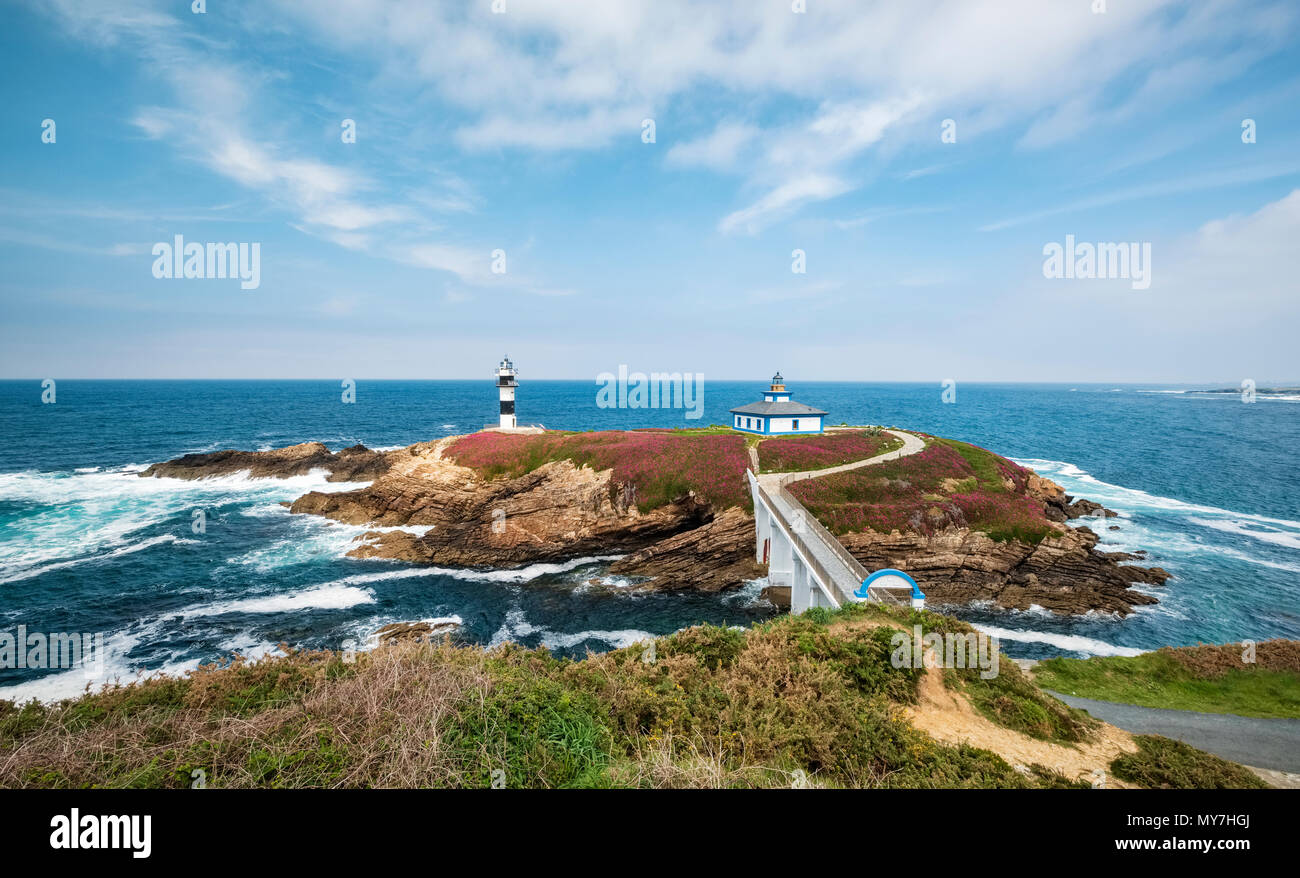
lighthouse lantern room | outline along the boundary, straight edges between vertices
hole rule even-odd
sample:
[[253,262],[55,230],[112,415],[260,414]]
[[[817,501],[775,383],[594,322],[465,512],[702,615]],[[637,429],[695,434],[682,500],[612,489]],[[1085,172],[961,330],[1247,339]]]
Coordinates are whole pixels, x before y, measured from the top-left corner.
[[500,408],[500,419],[499,428],[504,429],[514,429],[516,425],[515,402],[516,389],[518,385],[516,377],[518,373],[513,364],[506,355],[500,363],[497,373],[497,385],[499,390]]

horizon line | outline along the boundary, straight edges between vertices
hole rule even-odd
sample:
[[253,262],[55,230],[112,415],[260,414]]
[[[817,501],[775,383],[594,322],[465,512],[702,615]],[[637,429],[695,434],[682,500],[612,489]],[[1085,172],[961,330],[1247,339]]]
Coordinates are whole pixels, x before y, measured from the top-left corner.
[[[407,382],[450,381],[470,383],[482,382],[491,386],[493,374],[483,378],[445,378],[433,377],[411,378],[369,377],[341,378],[337,376],[284,378],[280,377],[259,378],[237,377],[89,377],[80,376],[54,377],[54,381],[121,381],[146,382],[181,381],[204,382],[338,382],[346,380],[376,382]],[[1179,386],[1222,385],[1215,381],[1124,380],[1108,381],[1079,381],[1065,380],[1035,381],[996,379],[951,380],[958,384],[1004,384],[1034,386],[1069,385],[1094,386],[1143,386],[1152,385]],[[947,379],[894,379],[890,380],[801,378],[787,384],[796,387],[799,383],[838,384],[914,384],[918,385],[943,384]],[[521,385],[525,382],[575,382],[602,383],[597,379],[586,377],[539,377],[521,379]],[[1300,388],[1300,379],[1253,379],[1257,385],[1292,385]],[[705,380],[732,383],[746,383],[769,384],[771,379],[735,378],[709,378]],[[0,377],[1,383],[41,382],[52,376],[39,377]],[[1233,389],[1240,389],[1240,379],[1227,383]]]

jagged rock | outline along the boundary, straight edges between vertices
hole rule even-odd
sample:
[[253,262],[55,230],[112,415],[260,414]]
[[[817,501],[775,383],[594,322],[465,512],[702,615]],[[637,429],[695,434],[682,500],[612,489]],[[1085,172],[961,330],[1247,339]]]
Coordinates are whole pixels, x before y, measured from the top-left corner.
[[1067,519],[1072,519],[1084,517],[1099,518],[1107,518],[1116,517],[1117,513],[1104,507],[1100,504],[1084,499],[1075,500],[1066,494],[1067,503],[1064,507]]
[[471,470],[432,455],[398,465],[364,489],[336,493],[310,492],[293,503],[292,513],[316,514],[355,524],[433,526],[421,536],[402,531],[367,534],[365,542],[350,553],[353,557],[389,558],[442,565],[505,567],[566,560],[589,555],[636,552],[664,538],[697,528],[714,518],[711,508],[691,494],[646,513],[639,512],[627,492],[610,489],[610,471],[596,471],[565,461],[552,462],[518,478],[486,480]]
[[1046,516],[1052,522],[1063,523],[1068,520],[1083,517],[1116,517],[1117,513],[1104,507],[1100,504],[1084,499],[1076,499],[1066,493],[1061,486],[1031,471],[1027,479],[1026,492],[1043,503]]
[[613,564],[610,573],[654,577],[645,586],[658,590],[690,589],[708,592],[716,592],[764,575],[764,568],[754,561],[754,518],[737,507],[732,507],[703,525],[660,541]]
[[1050,535],[1036,546],[1017,541],[996,542],[983,533],[959,529],[946,530],[930,537],[917,533],[853,533],[838,538],[868,569],[892,567],[907,571],[918,583],[930,604],[962,604],[985,599],[1007,608],[1026,609],[1035,604],[1056,613],[1075,614],[1096,610],[1127,615],[1134,607],[1158,602],[1155,598],[1130,589],[1132,583],[1162,584],[1170,575],[1159,568],[1145,568],[1118,564],[1133,557],[1123,553],[1096,552],[1097,536],[1084,527]]
[[759,596],[770,603],[779,610],[788,611],[791,606],[791,586],[769,586],[762,589]]
[[443,636],[454,632],[460,627],[458,623],[449,621],[434,623],[419,621],[393,623],[380,628],[376,633],[380,646],[400,642],[434,642]]
[[283,478],[308,474],[315,469],[329,470],[328,481],[362,481],[375,478],[388,470],[393,452],[375,452],[359,444],[332,454],[324,443],[310,442],[262,452],[227,450],[198,454],[189,454],[167,462],[155,464],[140,473],[140,477],[166,477],[192,480],[247,471],[252,478]]

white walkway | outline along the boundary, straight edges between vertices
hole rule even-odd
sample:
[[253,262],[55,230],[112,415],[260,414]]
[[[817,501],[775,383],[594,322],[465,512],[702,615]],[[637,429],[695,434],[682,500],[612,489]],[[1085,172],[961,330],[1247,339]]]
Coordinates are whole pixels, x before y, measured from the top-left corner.
[[[756,559],[769,563],[769,584],[791,587],[791,611],[797,613],[811,606],[837,606],[862,600],[854,594],[870,574],[785,488],[791,482],[814,478],[894,460],[924,450],[925,442],[915,435],[901,431],[886,430],[904,443],[901,448],[867,459],[824,469],[791,473],[773,473],[750,476],[751,490],[754,496],[756,531]],[[872,587],[870,599],[910,605],[911,591],[890,586],[879,589]]]

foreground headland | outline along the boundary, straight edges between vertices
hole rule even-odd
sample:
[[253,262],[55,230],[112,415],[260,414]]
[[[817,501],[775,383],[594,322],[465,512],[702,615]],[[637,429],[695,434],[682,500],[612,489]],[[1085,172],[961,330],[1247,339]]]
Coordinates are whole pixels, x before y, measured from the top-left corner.
[[435,637],[431,642],[394,642],[360,654],[317,651],[204,667],[183,677],[154,677],[55,704],[0,705],[0,787],[189,787],[200,773],[209,787],[686,787],[985,788],[1264,787],[1266,782],[1249,769],[1168,738],[1128,733],[1057,701],[1010,661],[939,666],[938,645],[924,659],[923,644],[979,638],[967,624],[940,614],[878,604],[854,604],[833,612],[822,607],[745,628],[701,626],[576,661],[506,643],[492,650]]
[[[610,572],[633,579],[639,589],[716,591],[738,587],[766,572],[754,559],[754,523],[744,471],[783,472],[836,467],[887,450],[892,437],[874,428],[840,430],[821,435],[754,440],[721,428],[516,434],[486,431],[381,452],[358,445],[335,452],[318,442],[261,452],[227,451],[189,455],[149,467],[141,476],[194,479],[243,472],[258,478],[283,478],[325,469],[331,481],[369,483],[349,491],[307,493],[290,504],[291,511],[384,529],[365,533],[350,555],[450,566],[501,568],[599,555],[622,555]],[[1139,555],[1098,551],[1096,529],[1114,526],[1100,505],[1068,496],[1061,487],[987,450],[927,435],[925,449],[904,459],[796,483],[791,491],[869,569],[892,567],[910,572],[935,605],[986,601],[1015,610],[1038,606],[1065,615],[1096,610],[1124,615],[1157,599],[1131,586],[1163,584],[1166,571],[1132,565]],[[1067,523],[1087,515],[1087,527]]]

